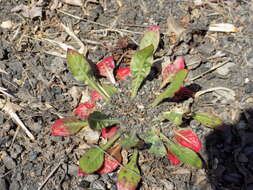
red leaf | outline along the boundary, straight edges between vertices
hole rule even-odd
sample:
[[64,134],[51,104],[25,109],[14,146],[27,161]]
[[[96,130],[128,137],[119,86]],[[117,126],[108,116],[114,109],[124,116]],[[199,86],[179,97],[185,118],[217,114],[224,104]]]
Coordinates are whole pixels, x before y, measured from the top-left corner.
[[183,146],[191,149],[195,151],[195,152],[199,152],[201,150],[202,146],[202,144],[199,138],[198,137],[192,130],[188,129],[182,129],[184,130],[179,130],[175,132],[175,138],[178,143]]
[[92,102],[96,102],[98,100],[102,100],[102,98],[98,92],[94,90],[91,92],[91,100]]
[[92,113],[93,112],[95,107],[95,103],[93,102],[87,102],[89,101],[82,103],[81,102],[75,110],[74,113],[76,116],[83,119],[88,117],[90,113]]
[[105,160],[103,165],[97,172],[100,174],[104,174],[109,173],[113,171],[119,167],[119,163],[121,163],[122,159],[121,152],[120,154],[121,148],[118,144],[117,146],[115,146],[109,150],[108,149],[108,154],[109,154],[113,157],[111,157],[107,155],[105,156]]
[[101,169],[98,170],[99,175],[100,174],[104,174],[109,173],[113,171],[117,168],[118,168],[119,164],[117,160],[109,157],[110,156],[106,156],[104,162],[104,163]]
[[63,118],[56,120],[53,124],[51,128],[51,135],[56,136],[69,136],[74,134],[79,131],[79,130],[87,125],[87,123],[85,122],[83,122],[75,118],[70,117],[68,118]]
[[103,128],[102,131],[102,136],[107,139],[109,139],[113,137],[116,133],[117,131],[120,127],[118,126],[114,126],[112,127]]
[[179,101],[184,100],[188,98],[193,97],[194,92],[189,89],[186,87],[181,86],[179,91],[176,92],[173,98],[174,101]]
[[130,76],[131,76],[131,72],[130,67],[121,67],[123,68],[119,68],[117,71],[116,76],[118,80],[123,80]]
[[167,157],[170,161],[172,165],[179,165],[181,162],[175,155],[170,152],[168,152],[167,155]]
[[160,27],[156,25],[151,25],[153,26],[148,27],[148,31],[155,31],[160,34]]
[[78,175],[81,175],[86,176],[90,174],[86,173],[85,172],[80,169],[82,168],[79,168],[78,171]]
[[170,64],[164,68],[163,67],[162,73],[162,77],[163,81],[162,82],[161,87],[164,87],[167,83],[171,82],[172,79],[178,71],[185,69],[184,59],[182,57],[178,57],[178,59],[177,57],[173,64]]
[[114,84],[116,83],[115,80],[113,73],[114,67],[115,69],[115,64],[112,56],[110,56],[103,59],[103,60],[96,65],[100,74],[101,75],[106,77]]

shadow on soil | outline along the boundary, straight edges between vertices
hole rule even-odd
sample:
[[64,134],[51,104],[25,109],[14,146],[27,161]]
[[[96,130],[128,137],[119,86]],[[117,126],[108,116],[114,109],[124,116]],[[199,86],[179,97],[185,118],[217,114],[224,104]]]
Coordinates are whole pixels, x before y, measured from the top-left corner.
[[206,148],[208,159],[207,168],[209,179],[212,185],[213,189],[218,190],[253,190],[253,109],[243,111],[240,116],[237,123],[233,125],[225,125],[220,127],[212,133],[206,137]]

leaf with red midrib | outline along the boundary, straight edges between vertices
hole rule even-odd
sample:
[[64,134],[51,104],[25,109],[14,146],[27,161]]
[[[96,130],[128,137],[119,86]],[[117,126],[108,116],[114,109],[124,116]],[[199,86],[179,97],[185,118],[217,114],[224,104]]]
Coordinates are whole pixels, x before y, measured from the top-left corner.
[[111,172],[118,168],[120,164],[122,161],[121,150],[121,146],[119,145],[117,145],[113,147],[109,150],[108,149],[108,154],[110,154],[110,156],[106,155],[105,158],[103,165],[97,172],[100,174],[106,174]]
[[138,151],[136,149],[128,164],[125,165],[123,169],[123,167],[121,168],[119,173],[118,176],[117,186],[118,190],[135,190],[138,185],[139,181],[141,180],[140,173],[140,172],[137,166]]
[[115,64],[112,56],[110,56],[103,59],[103,60],[96,65],[100,75],[107,77],[107,79],[109,79],[112,84],[115,84],[116,83],[113,73],[114,67],[115,69]]
[[199,138],[198,137],[192,130],[188,129],[183,129],[181,130],[175,131],[175,137],[174,137],[179,144],[183,146],[191,149],[195,151],[195,152],[199,152],[201,150],[202,146],[202,144]]
[[184,59],[182,57],[178,57],[173,63],[168,65],[164,68],[163,67],[162,74],[162,81],[161,88],[163,88],[167,83],[171,82],[173,78],[176,74],[178,72],[181,70],[185,69]]
[[179,165],[181,162],[175,155],[170,152],[168,152],[167,155],[167,157],[170,161],[172,165]]
[[51,127],[51,135],[56,136],[69,136],[74,134],[81,130],[84,127],[88,126],[88,123],[84,121],[81,121],[76,118],[72,117],[65,117],[67,118],[62,118],[55,121]]

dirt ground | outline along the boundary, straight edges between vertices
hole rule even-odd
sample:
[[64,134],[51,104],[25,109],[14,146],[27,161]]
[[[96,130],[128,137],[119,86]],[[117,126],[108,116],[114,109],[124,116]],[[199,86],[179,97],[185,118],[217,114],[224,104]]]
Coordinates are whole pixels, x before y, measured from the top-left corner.
[[[135,46],[148,26],[156,24],[161,28],[161,42],[156,55],[157,59],[169,58],[173,60],[177,56],[184,56],[187,68],[191,70],[188,76],[188,83],[197,85],[203,90],[217,88],[200,96],[197,101],[194,109],[208,111],[218,115],[224,120],[224,125],[216,130],[205,128],[198,123],[193,121],[188,124],[200,137],[204,146],[201,155],[206,164],[205,169],[196,169],[185,166],[172,166],[166,158],[159,158],[155,156],[143,154],[141,167],[143,179],[138,189],[144,190],[253,190],[253,57],[253,1],[247,0],[214,0],[210,1],[152,0],[94,0],[86,1],[83,7],[70,5],[57,0],[51,1],[44,0],[36,1],[14,1],[0,0],[0,91],[3,87],[0,98],[10,103],[20,119],[35,137],[34,141],[30,140],[9,114],[2,108],[0,112],[0,190],[57,190],[86,189],[97,190],[116,189],[115,183],[118,171],[103,175],[77,176],[78,160],[84,151],[85,143],[81,135],[66,137],[55,137],[50,135],[50,127],[55,120],[62,116],[70,115],[82,93],[87,88],[74,80],[67,68],[66,59],[62,57],[66,53],[50,40],[61,42],[80,49],[78,42],[73,40],[62,27],[61,23],[72,27],[77,36],[83,43],[88,52],[87,57],[90,62],[96,63],[106,56],[113,55],[116,60],[124,53],[120,48],[114,48],[119,39],[126,38]],[[212,23],[231,23],[237,28],[237,32],[214,32],[208,31],[208,26]],[[167,22],[168,18],[174,18],[185,30],[186,35],[179,36],[183,38],[179,40],[176,33],[172,35],[173,25]],[[212,69],[222,63],[218,69]],[[130,60],[127,56],[122,61]],[[7,92],[11,97],[3,93]]]

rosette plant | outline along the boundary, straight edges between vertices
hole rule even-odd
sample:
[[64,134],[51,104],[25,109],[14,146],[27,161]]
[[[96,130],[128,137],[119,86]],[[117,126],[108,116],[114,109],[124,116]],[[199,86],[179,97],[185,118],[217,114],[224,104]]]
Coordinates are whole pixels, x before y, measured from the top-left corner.
[[[99,75],[106,78],[111,84],[103,82],[96,77],[94,68],[85,58],[75,50],[69,49],[67,53],[67,63],[69,69],[76,80],[85,84],[91,89],[91,95],[90,100],[80,103],[78,107],[74,110],[74,116],[57,120],[52,126],[52,135],[58,135],[62,136],[73,135],[80,131],[85,127],[89,127],[93,130],[97,131],[101,131],[101,138],[107,139],[106,143],[101,143],[87,150],[80,159],[79,169],[79,173],[85,175],[93,173],[104,174],[115,170],[121,165],[118,173],[117,186],[119,190],[135,190],[141,179],[140,171],[138,165],[138,153],[146,148],[151,154],[155,154],[167,157],[173,165],[184,164],[199,168],[204,167],[199,153],[202,147],[201,142],[197,135],[188,127],[185,128],[185,120],[194,119],[208,127],[217,127],[223,123],[217,116],[207,113],[191,112],[191,106],[194,100],[194,96],[193,92],[184,86],[188,71],[185,66],[183,57],[178,57],[173,63],[165,64],[162,69],[161,76],[150,77],[152,72],[155,55],[157,49],[160,41],[160,30],[158,26],[151,26],[144,34],[139,44],[139,48],[133,54],[131,59],[130,66],[115,65],[114,61],[112,56],[104,58],[103,60],[95,65]],[[121,153],[122,148],[128,150],[130,158],[128,163],[124,165],[121,164],[122,160]],[[184,128],[180,127],[184,124]]]

